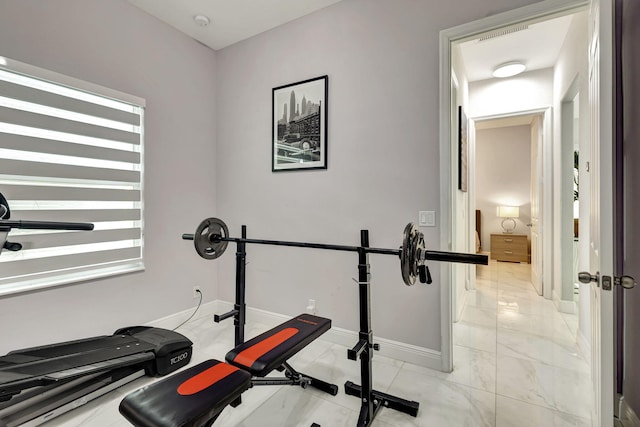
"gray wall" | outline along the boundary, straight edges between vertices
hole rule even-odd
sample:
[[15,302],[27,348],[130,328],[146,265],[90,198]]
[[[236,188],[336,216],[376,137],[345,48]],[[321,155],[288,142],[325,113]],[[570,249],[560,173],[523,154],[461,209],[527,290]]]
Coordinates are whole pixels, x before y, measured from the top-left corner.
[[[455,0],[446,2],[403,0],[346,0],[318,12],[217,52],[218,105],[218,211],[237,235],[241,224],[247,223],[249,236],[357,244],[360,228],[370,229],[372,246],[398,248],[406,222],[417,221],[418,210],[435,210],[440,215],[440,192],[438,156],[439,30],[533,2],[508,0],[474,2]],[[266,310],[293,315],[303,311],[310,297],[317,301],[318,313],[333,318],[334,326],[357,330],[357,288],[351,278],[357,276],[357,256],[328,252],[249,247],[248,283],[248,305]],[[324,74],[329,75],[328,126],[328,171],[271,173],[271,88]],[[397,258],[372,255],[372,295],[374,331],[380,337],[440,350],[440,300],[439,265],[431,263],[434,285],[406,288],[401,281]],[[227,257],[220,262],[220,298],[233,299],[233,259]],[[428,247],[439,248],[440,231],[438,227],[423,229]]]
[[[637,141],[640,137],[640,107],[638,100],[640,93],[640,83],[637,76],[640,71],[640,15],[640,6],[636,0],[623,0],[623,70],[624,118],[624,145],[625,155],[624,166],[626,187],[625,202],[625,245],[624,274],[632,276],[640,282],[640,228],[637,220],[640,209],[640,171],[637,166],[640,162],[640,145]],[[640,288],[636,287],[633,291],[625,291],[625,353],[624,394],[628,404],[640,415],[640,367],[637,362],[640,357]]]
[[[145,252],[146,272],[0,300],[0,352],[25,346],[106,333],[120,326],[148,321],[192,306],[191,285],[200,283],[207,299],[233,300],[233,255],[226,255],[218,264],[198,259],[188,243],[179,239],[181,232],[192,231],[204,217],[220,215],[237,235],[241,223],[249,224],[249,236],[357,244],[361,227],[371,229],[371,245],[398,248],[405,223],[417,220],[418,210],[440,210],[438,151],[439,30],[535,2],[531,0],[448,1],[388,0],[347,0],[215,53],[120,0],[3,0],[0,4],[0,54],[15,59],[146,98]],[[357,275],[355,256],[324,252],[251,247],[248,255],[248,302],[251,306],[283,314],[296,314],[305,308],[308,297],[317,299],[319,313],[332,317],[336,326],[357,330],[357,289],[351,278]],[[329,74],[329,170],[318,172],[272,173],[270,168],[271,88],[322,74]],[[407,289],[401,282],[397,259],[373,255],[372,260],[374,329],[379,336],[438,350],[440,346],[439,283]],[[429,247],[438,248],[440,229],[424,229]],[[433,276],[438,278],[439,267],[432,264]],[[214,278],[221,278],[219,294]]]
[[121,0],[61,0],[51,1],[29,0],[3,0],[0,4],[0,55],[65,74],[141,97],[147,100],[146,120],[144,204],[145,234],[145,272],[0,299],[0,354],[16,348],[113,332],[116,328],[150,321],[194,306],[192,284],[201,284],[206,300],[217,299],[216,266],[197,257],[190,244],[180,239],[181,233],[193,231],[202,218],[215,214],[216,181],[215,170],[216,150],[215,53]]

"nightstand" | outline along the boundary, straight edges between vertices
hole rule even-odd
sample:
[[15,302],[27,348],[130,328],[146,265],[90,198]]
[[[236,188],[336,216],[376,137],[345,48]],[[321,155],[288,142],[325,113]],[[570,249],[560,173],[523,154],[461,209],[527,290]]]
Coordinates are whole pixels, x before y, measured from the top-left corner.
[[528,240],[527,235],[517,234],[491,234],[491,260],[515,262],[529,263],[529,259]]

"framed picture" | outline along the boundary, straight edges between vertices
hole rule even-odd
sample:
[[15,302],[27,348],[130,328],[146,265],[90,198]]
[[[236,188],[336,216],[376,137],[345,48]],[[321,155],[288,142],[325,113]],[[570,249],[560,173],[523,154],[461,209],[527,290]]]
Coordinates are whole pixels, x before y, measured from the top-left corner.
[[328,75],[318,77],[274,88],[272,92],[272,172],[308,169],[327,169],[327,115]]
[[458,189],[467,193],[468,171],[468,146],[467,123],[467,116],[460,105],[458,108]]

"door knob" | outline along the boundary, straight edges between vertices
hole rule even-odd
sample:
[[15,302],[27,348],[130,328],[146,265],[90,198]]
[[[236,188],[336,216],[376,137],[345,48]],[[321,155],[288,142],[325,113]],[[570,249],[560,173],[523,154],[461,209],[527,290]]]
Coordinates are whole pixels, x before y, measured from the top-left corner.
[[598,283],[599,281],[599,272],[594,275],[592,275],[588,272],[579,272],[578,275],[578,279],[581,283],[588,284],[592,282]]
[[[623,276],[619,277],[613,277],[613,284],[621,286],[625,289],[633,289],[636,285],[635,279],[630,276]],[[578,280],[582,283],[588,284],[592,282],[599,283],[599,272],[593,275],[587,272],[579,272],[578,275]],[[611,277],[609,276],[603,276],[603,284],[602,286],[603,290],[612,290]]]
[[625,289],[633,289],[636,285],[635,279],[633,277],[629,276],[621,276],[623,277],[618,277],[614,278],[614,284],[622,286]]

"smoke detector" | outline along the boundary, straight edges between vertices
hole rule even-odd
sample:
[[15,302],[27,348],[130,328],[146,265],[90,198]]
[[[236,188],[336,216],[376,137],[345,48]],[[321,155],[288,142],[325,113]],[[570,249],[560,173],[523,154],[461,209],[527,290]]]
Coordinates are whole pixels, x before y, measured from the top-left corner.
[[193,17],[194,22],[199,26],[201,27],[205,27],[210,24],[210,20],[207,16],[199,14]]

